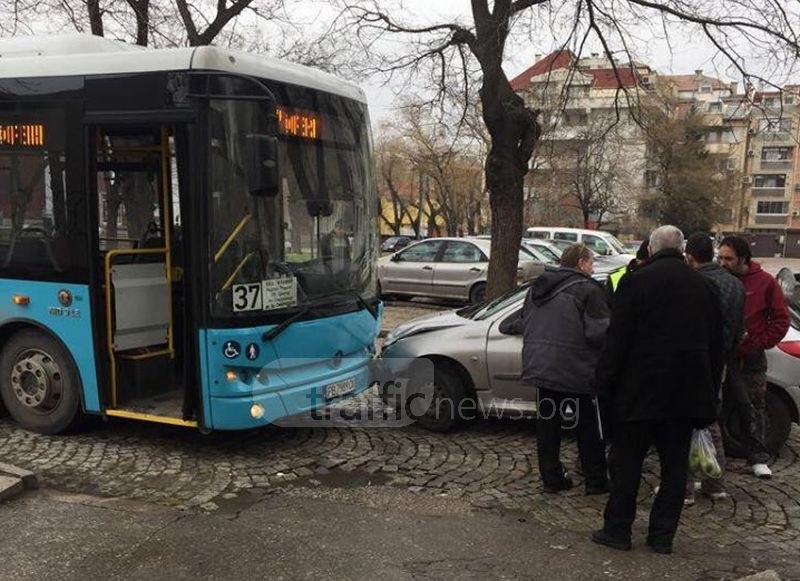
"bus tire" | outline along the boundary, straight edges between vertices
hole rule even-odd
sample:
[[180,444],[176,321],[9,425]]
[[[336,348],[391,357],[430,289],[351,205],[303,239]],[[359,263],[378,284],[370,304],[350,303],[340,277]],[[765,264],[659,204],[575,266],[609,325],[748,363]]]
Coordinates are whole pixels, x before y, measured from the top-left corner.
[[68,352],[61,342],[40,330],[28,329],[17,332],[8,340],[0,354],[0,399],[11,416],[25,429],[44,434],[57,434],[71,431],[77,428],[82,418],[81,407],[81,386],[77,370]]

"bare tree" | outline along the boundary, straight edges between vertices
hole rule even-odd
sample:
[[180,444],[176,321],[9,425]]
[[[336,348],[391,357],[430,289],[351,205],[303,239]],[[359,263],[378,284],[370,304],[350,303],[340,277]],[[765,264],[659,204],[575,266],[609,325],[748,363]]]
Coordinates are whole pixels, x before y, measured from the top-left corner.
[[[412,188],[414,173],[401,137],[389,134],[389,129],[385,127],[382,133],[384,137],[377,142],[375,154],[379,181],[379,193],[381,205],[380,218],[391,230],[396,235],[400,235],[402,226],[405,221],[413,222],[410,209],[414,205],[409,192]],[[389,203],[388,212],[385,208],[384,201]],[[408,191],[403,193],[404,185]]]
[[67,2],[63,0],[0,0],[0,35],[35,34],[73,30],[130,42],[143,46],[166,47],[193,46],[214,44],[247,51],[266,53],[279,58],[342,73],[348,72],[349,54],[336,44],[325,26],[309,16],[304,23],[293,9],[301,0],[123,0],[79,0]]
[[[596,119],[590,123],[572,130],[566,135],[558,128],[552,128],[543,135],[535,156],[536,164],[531,171],[531,189],[548,205],[562,205],[564,210],[569,209],[575,210],[580,215],[580,225],[587,229],[593,220],[598,229],[611,214],[625,214],[633,209],[631,195],[633,188],[633,175],[643,175],[644,168],[627,147],[623,124],[619,123],[609,127],[610,121]],[[564,212],[556,213],[561,216],[557,221],[564,221]]]
[[[613,64],[623,62],[615,53],[622,51],[633,64],[635,40],[642,35],[669,36],[679,28],[701,36],[718,50],[718,60],[737,72],[747,84],[759,79],[774,86],[776,76],[794,72],[800,46],[796,32],[799,7],[777,0],[743,0],[721,3],[714,0],[573,0],[556,2],[552,0],[472,0],[470,22],[415,23],[403,18],[398,6],[376,1],[345,5],[344,15],[356,32],[355,38],[365,50],[377,51],[386,34],[400,35],[407,50],[384,55],[375,70],[393,75],[405,72],[422,74],[437,87],[431,99],[441,99],[460,70],[466,103],[471,101],[475,69],[482,115],[492,143],[484,166],[492,213],[492,250],[487,297],[494,297],[514,285],[518,246],[522,231],[523,205],[523,180],[541,132],[538,120],[539,111],[526,105],[522,97],[513,90],[503,66],[507,43],[512,33],[526,34],[532,39],[551,32],[560,47],[570,47],[578,57],[591,45],[598,45]],[[624,65],[612,64],[620,86]],[[621,89],[621,98],[632,98]],[[626,69],[635,74],[632,63]]]

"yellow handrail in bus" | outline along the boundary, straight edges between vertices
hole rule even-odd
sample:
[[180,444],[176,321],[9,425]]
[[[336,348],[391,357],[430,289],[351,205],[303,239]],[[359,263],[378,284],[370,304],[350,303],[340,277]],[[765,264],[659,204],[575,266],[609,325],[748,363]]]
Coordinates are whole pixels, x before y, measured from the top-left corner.
[[222,256],[239,233],[249,222],[252,218],[252,214],[246,214],[223,243],[215,255],[214,259],[215,263],[219,261]]
[[255,251],[253,251],[244,256],[244,257],[236,268],[230,276],[226,281],[223,286],[220,290],[220,293],[228,289],[233,283],[236,277],[251,258],[252,258],[258,253]]
[[170,359],[175,360],[175,355],[173,345],[173,311],[172,292],[173,276],[171,260],[171,199],[171,184],[169,178],[169,172],[171,168],[169,146],[169,133],[166,127],[162,127],[161,132],[162,166],[161,170],[162,178],[163,202],[163,216],[162,225],[164,238],[165,252],[165,259],[166,277],[169,289],[168,312],[168,319],[169,323],[167,331],[168,335],[168,349],[170,352]]
[[[113,258],[123,255],[138,255],[169,254],[167,248],[153,248],[131,250],[119,249],[108,251],[105,257],[105,287],[107,334],[107,348],[110,361],[111,389],[111,402],[114,409],[117,405],[117,380],[116,359],[114,354],[113,331],[113,321],[111,267]],[[174,351],[172,337],[172,311],[170,307],[167,338],[170,357],[174,359]],[[171,290],[171,274],[169,269],[166,269],[166,276],[169,287]]]

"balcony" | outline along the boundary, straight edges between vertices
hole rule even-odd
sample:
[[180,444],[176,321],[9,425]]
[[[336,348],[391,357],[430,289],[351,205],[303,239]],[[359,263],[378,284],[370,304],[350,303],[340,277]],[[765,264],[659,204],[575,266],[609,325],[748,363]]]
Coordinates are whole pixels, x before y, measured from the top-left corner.
[[794,145],[795,143],[794,137],[790,131],[778,131],[772,132],[766,131],[762,131],[754,135],[755,139],[759,140],[765,143],[774,144],[779,144]]
[[765,160],[761,159],[760,162],[759,169],[764,170],[791,170],[794,165],[793,160]]
[[785,226],[787,225],[788,215],[760,214],[755,215],[754,223],[757,225],[772,225]]
[[786,187],[753,187],[750,194],[754,197],[766,197],[785,198],[786,194]]

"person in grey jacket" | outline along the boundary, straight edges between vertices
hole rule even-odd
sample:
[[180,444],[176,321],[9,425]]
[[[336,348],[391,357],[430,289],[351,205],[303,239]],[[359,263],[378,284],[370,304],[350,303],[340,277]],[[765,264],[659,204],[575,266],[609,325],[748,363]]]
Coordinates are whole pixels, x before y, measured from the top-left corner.
[[609,322],[610,312],[606,292],[600,284],[591,278],[593,270],[593,254],[584,244],[574,244],[563,252],[559,269],[547,269],[530,287],[520,317],[501,325],[501,333],[523,334],[523,382],[538,389],[537,446],[539,469],[545,491],[554,493],[571,488],[573,483],[560,460],[560,447],[562,426],[576,430],[580,460],[585,477],[586,494],[601,494],[608,491],[607,469],[604,444],[601,437],[592,383]]
[[[744,334],[744,320],[745,290],[741,281],[717,263],[713,262],[713,242],[707,233],[695,233],[688,238],[685,253],[687,263],[704,276],[713,281],[719,290],[721,303],[723,346],[726,366],[730,363],[735,355],[736,349]],[[714,500],[722,500],[728,497],[723,484],[723,478],[717,479],[705,478],[701,484],[701,493]],[[708,427],[713,440],[719,465],[724,471],[725,463],[724,446],[719,422],[715,422]],[[684,504],[689,505],[694,504],[694,481],[691,477],[688,482]]]

